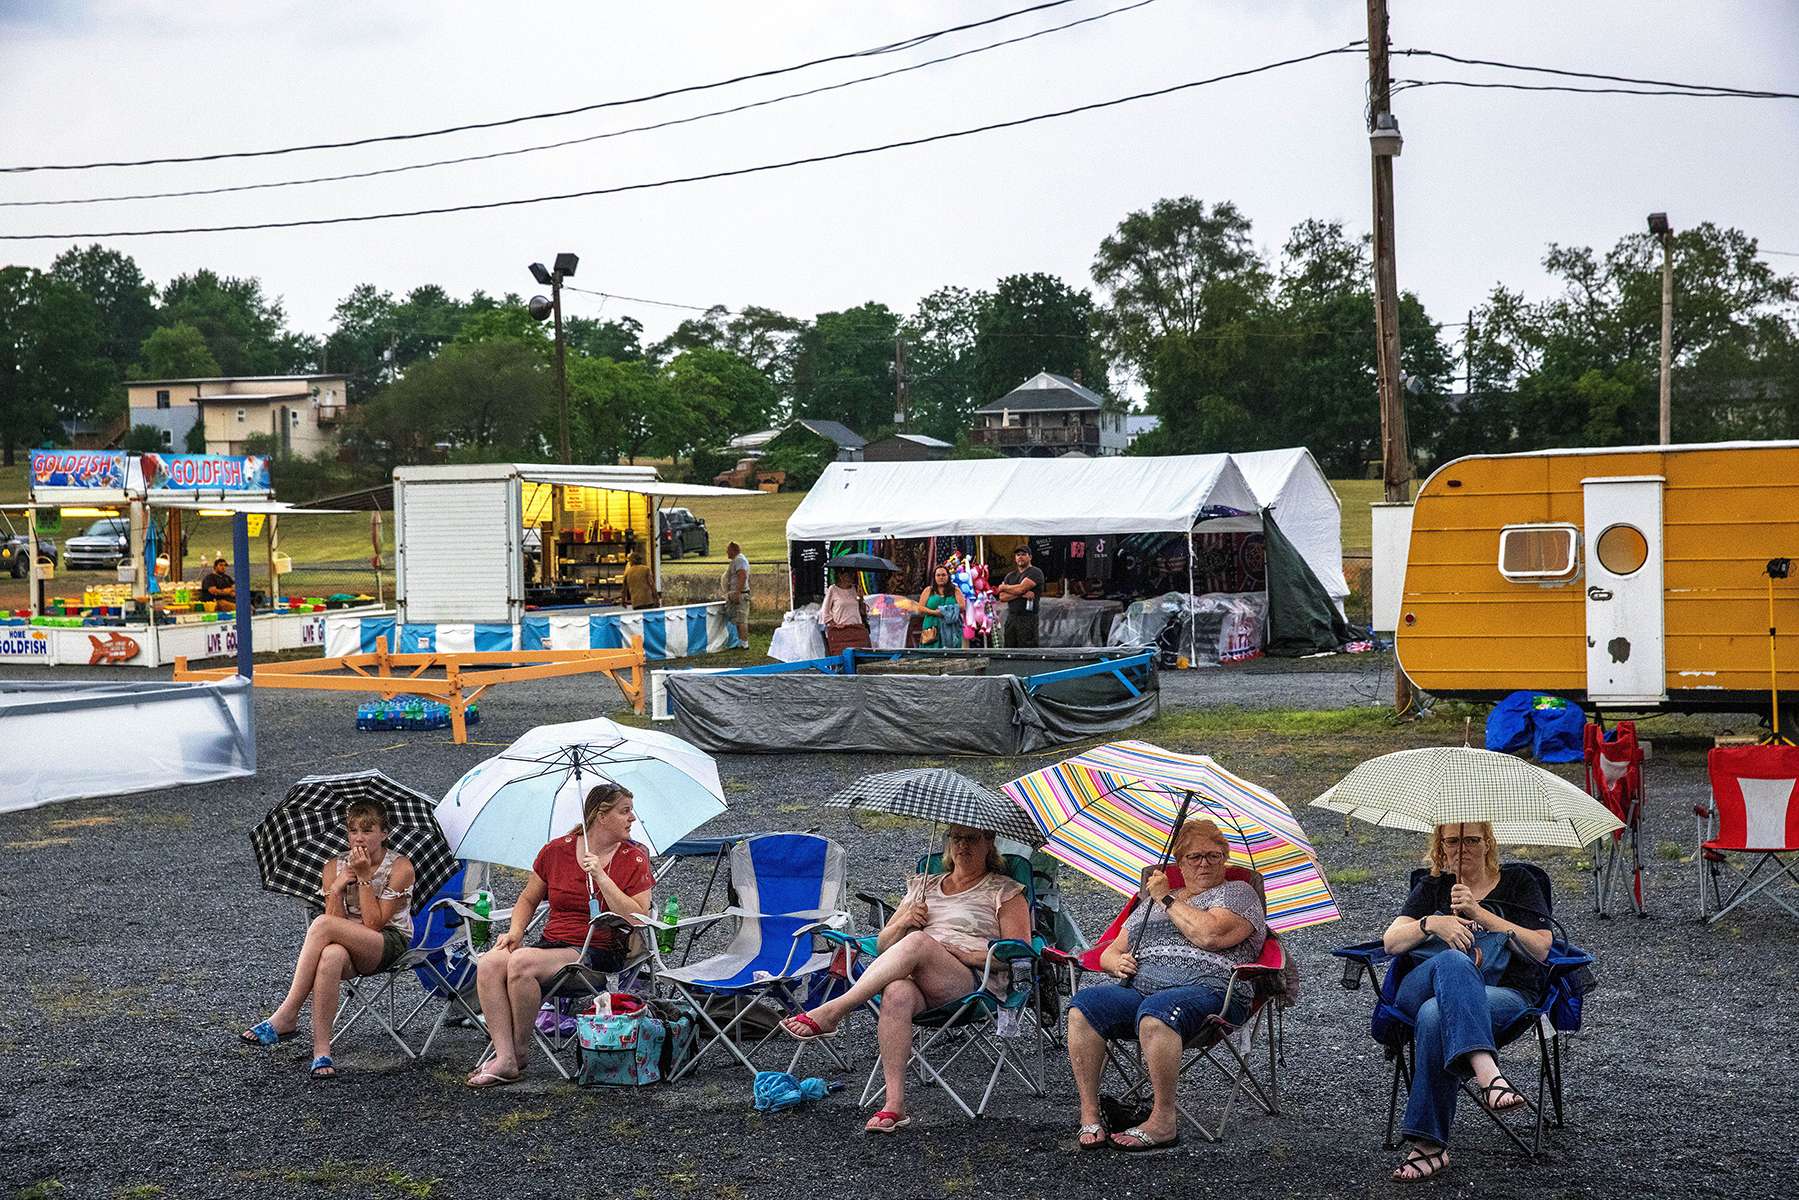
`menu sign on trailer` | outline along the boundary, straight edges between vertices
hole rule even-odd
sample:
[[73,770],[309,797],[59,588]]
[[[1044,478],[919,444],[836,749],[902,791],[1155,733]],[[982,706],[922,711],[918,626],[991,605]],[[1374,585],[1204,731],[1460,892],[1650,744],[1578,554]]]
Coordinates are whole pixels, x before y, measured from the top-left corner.
[[149,492],[244,493],[268,493],[272,490],[268,459],[260,456],[236,456],[146,453],[141,458],[146,487]]
[[126,455],[123,451],[41,450],[30,450],[30,477],[34,489],[122,490],[126,482]]

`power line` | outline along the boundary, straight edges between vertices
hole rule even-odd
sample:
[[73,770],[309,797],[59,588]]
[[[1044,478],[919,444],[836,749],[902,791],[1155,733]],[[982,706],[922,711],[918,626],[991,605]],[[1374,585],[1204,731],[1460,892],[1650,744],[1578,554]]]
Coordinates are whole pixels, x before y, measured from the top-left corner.
[[42,164],[0,167],[0,174],[42,171],[68,171],[217,161],[227,159],[256,158],[322,150],[349,148],[389,142],[408,141],[563,117],[609,108],[627,106],[789,73],[839,61],[881,55],[909,49],[935,39],[1064,5],[1073,0],[1045,0],[1034,5],[981,20],[956,25],[867,49],[836,54],[783,67],[763,70],[707,83],[673,88],[632,98],[600,102],[564,109],[412,132],[272,148],[140,159],[67,164]]
[[433,168],[519,156],[684,125],[800,99],[900,75],[1081,26],[1143,7],[1156,0],[1140,0],[1066,23],[883,72],[707,112],[531,146],[332,175],[197,189],[91,197],[0,201],[0,208],[46,207],[206,196],[373,178]]
[[1159,97],[1356,51],[1346,45],[1198,80],[1040,114],[871,146],[757,165],[658,180],[523,198],[348,216],[205,226],[27,234],[0,234],[0,240],[86,240],[326,226],[490,210],[656,189],[685,184],[751,175],[887,152],[1039,123]]
[[1485,90],[1506,90],[1526,92],[1658,96],[1673,96],[1693,98],[1742,99],[1799,99],[1799,93],[1775,93],[1755,94],[1729,90],[1718,91],[1686,90],[1671,88],[1594,87],[1569,84],[1532,84],[1442,79],[1406,80],[1397,82],[1393,90],[1408,90],[1421,87],[1443,86]]
[[[1496,60],[1469,58],[1427,49],[1392,49],[1391,54],[1436,58],[1464,65],[1480,66],[1593,80],[1722,95],[1726,94],[1752,98],[1799,98],[1799,93],[1793,93],[1737,88],[1724,85],[1697,84],[1564,69]],[[1672,94],[1659,92],[1639,94]]]

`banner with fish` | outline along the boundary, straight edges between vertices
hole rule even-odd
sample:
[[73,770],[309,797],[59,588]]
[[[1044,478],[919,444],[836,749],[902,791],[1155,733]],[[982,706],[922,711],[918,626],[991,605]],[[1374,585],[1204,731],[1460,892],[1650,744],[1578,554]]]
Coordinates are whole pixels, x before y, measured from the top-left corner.
[[145,453],[141,457],[144,481],[148,491],[154,493],[270,493],[272,489],[268,458],[260,456],[243,456]]
[[47,488],[93,490],[119,490],[125,487],[127,456],[124,451],[33,449],[29,457],[30,479],[34,489]]

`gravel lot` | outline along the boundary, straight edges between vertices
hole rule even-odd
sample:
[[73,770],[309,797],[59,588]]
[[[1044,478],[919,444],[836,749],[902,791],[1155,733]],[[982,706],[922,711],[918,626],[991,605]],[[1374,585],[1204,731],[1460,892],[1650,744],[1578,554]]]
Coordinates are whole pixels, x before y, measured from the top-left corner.
[[[14,1082],[0,1097],[0,1196],[760,1196],[1170,1195],[1179,1192],[1268,1195],[1402,1194],[1378,1145],[1387,1077],[1365,1031],[1368,992],[1344,993],[1329,947],[1376,934],[1392,911],[1420,847],[1408,836],[1344,824],[1302,804],[1364,756],[1460,738],[1460,717],[1395,730],[1369,715],[1330,732],[1254,711],[1202,734],[1182,732],[1178,711],[1223,700],[1249,708],[1338,707],[1377,701],[1385,685],[1362,665],[1270,663],[1166,678],[1167,717],[1145,733],[1175,748],[1202,751],[1280,794],[1302,815],[1339,887],[1345,921],[1292,936],[1306,985],[1289,1017],[1284,1116],[1240,1118],[1224,1143],[1134,1163],[1070,1149],[1075,1113],[1066,1067],[1052,1061],[1048,1099],[1000,1096],[981,1123],[964,1122],[939,1094],[913,1092],[914,1129],[892,1139],[863,1137],[852,1091],[797,1114],[754,1116],[745,1075],[719,1064],[681,1085],[639,1093],[583,1092],[537,1075],[520,1087],[477,1095],[460,1085],[477,1040],[460,1030],[425,1063],[406,1063],[380,1033],[363,1027],[337,1047],[344,1077],[326,1086],[307,1082],[305,1038],[270,1052],[240,1049],[234,1035],[269,1010],[283,992],[300,926],[293,902],[259,892],[246,833],[302,773],[375,767],[433,794],[528,726],[609,708],[611,687],[577,679],[508,688],[489,703],[474,746],[454,747],[445,735],[355,733],[352,697],[259,695],[261,773],[253,780],[49,807],[0,817],[0,891],[11,946],[0,967],[0,1067]],[[1603,981],[1567,1067],[1571,1122],[1536,1165],[1500,1156],[1494,1136],[1465,1112],[1455,1167],[1432,1189],[1491,1195],[1790,1196],[1799,1159],[1791,1136],[1799,926],[1758,912],[1707,930],[1697,924],[1690,805],[1703,787],[1701,741],[1667,739],[1651,764],[1650,920],[1595,921],[1578,855],[1538,852],[1557,883],[1560,913],[1599,956]],[[816,827],[848,847],[855,888],[885,892],[924,844],[921,825],[851,821],[817,803],[843,780],[916,760],[800,754],[721,760],[733,806],[718,831]],[[1114,901],[1078,879],[1065,886],[1085,926],[1098,930]],[[1049,760],[956,760],[956,767],[998,782]],[[855,1032],[841,1042],[857,1054],[852,1089],[872,1060],[872,1039]],[[690,865],[675,876],[690,906],[705,875]]]

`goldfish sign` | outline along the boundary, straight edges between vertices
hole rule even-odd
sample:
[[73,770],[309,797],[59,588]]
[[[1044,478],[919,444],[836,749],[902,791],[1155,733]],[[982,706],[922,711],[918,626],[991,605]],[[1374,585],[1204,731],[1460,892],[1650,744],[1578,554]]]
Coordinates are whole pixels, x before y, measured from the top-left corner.
[[272,491],[268,459],[257,456],[187,455],[146,453],[141,458],[146,488],[153,492],[266,492]]
[[51,648],[50,640],[43,630],[14,627],[0,630],[0,658],[49,659]]
[[89,665],[125,663],[138,656],[141,651],[139,643],[132,637],[115,632],[110,634],[104,639],[96,635],[89,634],[92,649]]
[[105,489],[123,489],[126,481],[126,454],[119,451],[31,450],[29,465],[34,488]]

